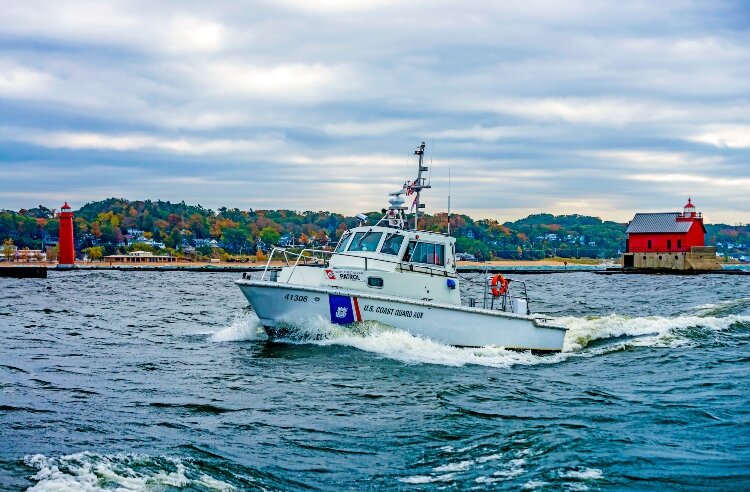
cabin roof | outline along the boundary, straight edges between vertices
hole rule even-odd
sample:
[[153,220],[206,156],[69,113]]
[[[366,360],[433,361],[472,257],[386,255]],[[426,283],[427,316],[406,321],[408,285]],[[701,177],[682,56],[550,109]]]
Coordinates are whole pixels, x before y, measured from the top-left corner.
[[636,213],[625,232],[629,234],[634,233],[687,233],[695,222],[691,220],[679,221],[676,219],[682,215],[678,212],[670,212],[666,213]]
[[401,229],[375,225],[370,226],[366,225],[362,226],[358,226],[347,230],[346,232],[353,234],[359,232],[366,232],[370,230],[374,232],[384,232],[404,235],[405,236],[413,236],[418,235],[421,239],[424,234],[425,238],[430,235],[430,240],[436,241],[455,242],[455,238],[444,233],[432,231],[405,229]]

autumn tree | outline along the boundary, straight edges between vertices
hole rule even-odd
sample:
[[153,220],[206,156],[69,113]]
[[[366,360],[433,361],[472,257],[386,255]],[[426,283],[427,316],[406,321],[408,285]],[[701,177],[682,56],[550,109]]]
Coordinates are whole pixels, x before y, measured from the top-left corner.
[[101,260],[103,256],[103,246],[93,246],[84,249],[83,251],[90,259],[95,261],[97,260]]
[[3,241],[2,253],[6,260],[10,262],[15,252],[15,248],[13,240],[10,238],[8,238]]

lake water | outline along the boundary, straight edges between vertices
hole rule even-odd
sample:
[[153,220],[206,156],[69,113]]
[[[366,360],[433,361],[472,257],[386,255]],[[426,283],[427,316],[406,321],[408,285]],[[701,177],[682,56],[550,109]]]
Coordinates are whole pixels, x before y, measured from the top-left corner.
[[[298,327],[301,342],[276,344],[265,341],[231,273],[52,272],[47,280],[0,279],[0,483],[3,490],[239,490],[446,489],[573,490],[634,489],[725,490],[750,489],[750,276],[684,276],[598,275],[591,273],[517,275],[529,283],[532,311],[550,314],[569,329],[563,354],[539,356],[494,348],[464,349],[442,345],[373,323],[354,333],[317,319]],[[323,340],[305,340],[305,334],[323,335]]]

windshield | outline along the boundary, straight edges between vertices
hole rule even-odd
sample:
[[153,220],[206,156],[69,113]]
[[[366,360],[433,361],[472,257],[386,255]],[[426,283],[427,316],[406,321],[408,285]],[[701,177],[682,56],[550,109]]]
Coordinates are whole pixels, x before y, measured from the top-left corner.
[[381,249],[381,253],[392,255],[396,255],[398,254],[405,237],[397,234],[386,238]]
[[346,233],[341,239],[335,251],[337,253],[343,252],[344,251],[349,240],[352,234]]
[[356,233],[349,246],[348,251],[366,251],[373,252],[377,250],[377,246],[380,241],[382,234],[381,232],[377,232],[373,233],[369,232],[364,233],[360,232]]

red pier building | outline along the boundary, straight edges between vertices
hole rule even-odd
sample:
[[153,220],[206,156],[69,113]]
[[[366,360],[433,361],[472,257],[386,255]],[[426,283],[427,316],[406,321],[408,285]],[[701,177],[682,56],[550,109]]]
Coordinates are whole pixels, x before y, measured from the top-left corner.
[[74,267],[75,261],[75,251],[73,231],[73,215],[71,211],[71,207],[65,202],[58,215],[59,223],[59,238],[58,267],[69,268]]
[[705,246],[706,229],[703,222],[702,214],[697,212],[690,197],[682,212],[637,213],[629,224],[627,230],[627,251],[623,256],[623,266],[637,268],[686,269],[719,269],[715,254],[715,248]]

